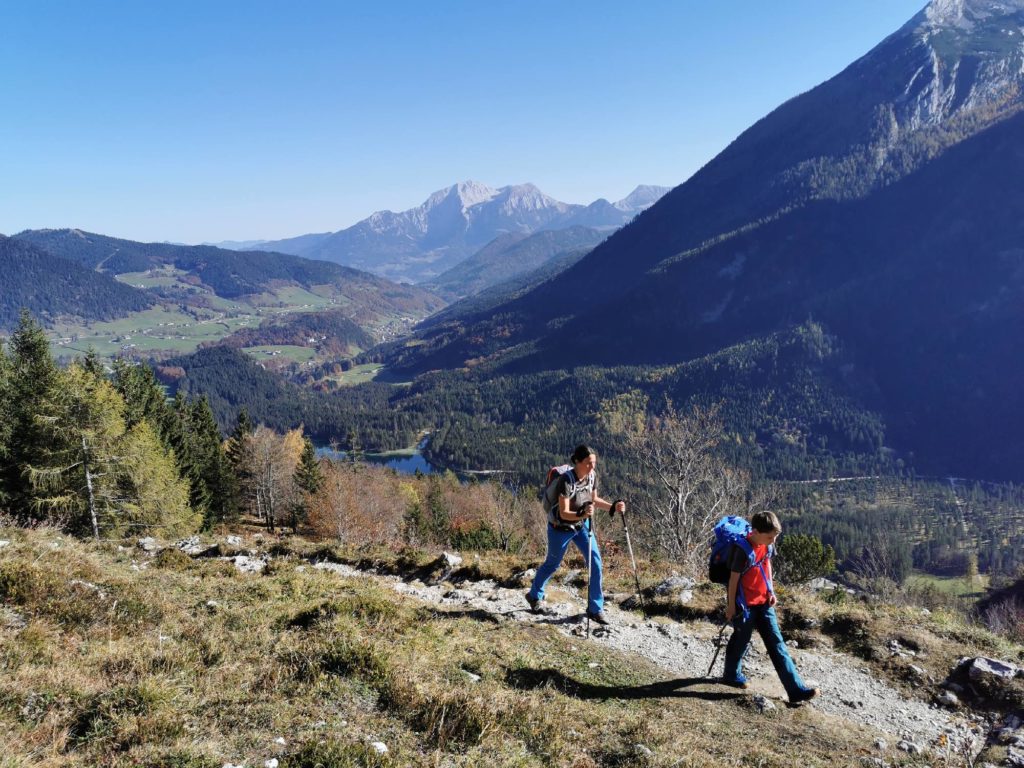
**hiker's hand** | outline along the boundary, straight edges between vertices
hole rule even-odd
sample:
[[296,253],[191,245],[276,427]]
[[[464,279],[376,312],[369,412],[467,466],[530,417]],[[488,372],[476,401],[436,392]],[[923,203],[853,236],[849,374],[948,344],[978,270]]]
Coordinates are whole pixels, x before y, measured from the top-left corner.
[[769,593],[768,603],[769,607],[774,607],[777,603],[777,599],[775,593]]
[[584,504],[577,512],[577,517],[583,518],[590,517],[593,513],[594,508],[594,504],[592,501]]
[[624,513],[626,504],[624,500],[618,498],[612,505],[609,511],[609,517],[613,518],[616,512]]
[[732,622],[736,615],[736,608],[735,604],[730,604],[732,605],[727,605],[725,613],[728,624]]

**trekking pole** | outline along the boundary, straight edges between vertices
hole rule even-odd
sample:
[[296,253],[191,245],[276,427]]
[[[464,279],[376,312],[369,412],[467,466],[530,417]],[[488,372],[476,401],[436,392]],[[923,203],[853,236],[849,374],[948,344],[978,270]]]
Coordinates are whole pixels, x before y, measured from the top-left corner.
[[586,616],[586,636],[589,640],[590,623],[589,593],[592,577],[591,571],[593,530],[592,526],[593,516],[588,521],[583,524],[587,526],[588,532],[587,561],[587,573],[586,596],[587,603]]
[[729,624],[728,619],[723,625],[717,637],[715,651],[707,673],[705,677],[710,677],[718,657],[721,647],[721,642],[726,628]]
[[631,560],[637,591],[643,614],[645,618],[649,618],[646,608],[643,597],[638,575],[638,570],[632,546],[627,522],[625,508],[621,513],[621,518],[623,522],[628,552]]

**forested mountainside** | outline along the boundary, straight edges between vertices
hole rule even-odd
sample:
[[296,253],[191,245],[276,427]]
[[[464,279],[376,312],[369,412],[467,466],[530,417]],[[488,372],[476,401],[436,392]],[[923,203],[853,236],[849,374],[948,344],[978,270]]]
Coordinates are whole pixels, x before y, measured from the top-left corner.
[[3,288],[0,292],[0,329],[10,330],[17,324],[22,309],[26,309],[41,320],[48,321],[61,316],[72,316],[88,320],[109,320],[151,307],[155,299],[142,291],[118,282],[110,276],[97,273],[74,262],[54,256],[25,242],[0,235],[0,272],[3,276]]
[[[456,332],[468,324],[490,317],[494,309],[510,302],[578,263],[592,250],[588,246],[558,253],[538,268],[505,280],[464,299],[459,300],[426,318],[418,324],[417,330],[424,331],[448,324],[454,324]],[[383,346],[374,351],[374,359],[391,359],[392,352],[385,351]],[[392,348],[397,350],[402,348],[402,342]]]
[[[390,364],[409,373],[484,364],[497,371],[526,372],[577,365],[668,364],[694,359],[813,319],[845,349],[855,398],[887,424],[886,441],[927,471],[1018,480],[1024,461],[1024,412],[1007,393],[1021,385],[1021,194],[1015,182],[1024,161],[1018,48],[991,44],[991,38],[1024,17],[1022,3],[978,2],[937,3],[834,79],[789,102],[748,130],[705,168],[583,259],[574,269],[493,310],[489,317],[429,327],[412,343],[392,349]],[[564,300],[583,294],[586,302]]]
[[585,227],[576,226],[560,230],[546,230],[529,236],[512,233],[503,234],[471,256],[437,277],[422,284],[423,287],[436,293],[448,300],[474,295],[488,288],[540,268],[549,261],[566,252],[592,247],[605,238],[608,233]]
[[306,288],[328,284],[343,287],[354,303],[366,303],[424,314],[442,307],[445,303],[428,292],[406,285],[399,285],[364,272],[332,263],[272,252],[256,251],[239,252],[207,246],[187,246],[163,243],[139,243],[71,229],[32,230],[19,233],[16,237],[52,254],[81,264],[91,269],[113,274],[142,272],[150,269],[171,266],[193,276],[221,297],[234,298],[266,291],[280,281],[288,281]]

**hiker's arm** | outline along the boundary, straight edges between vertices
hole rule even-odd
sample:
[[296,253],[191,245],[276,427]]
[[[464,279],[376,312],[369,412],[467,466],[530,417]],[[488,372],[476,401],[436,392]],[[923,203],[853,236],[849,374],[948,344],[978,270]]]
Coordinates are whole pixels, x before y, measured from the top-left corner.
[[559,517],[563,520],[570,522],[582,520],[589,518],[592,514],[593,506],[590,507],[591,511],[584,514],[580,515],[570,509],[570,501],[569,497],[559,496],[558,501],[558,507]]
[[595,495],[594,499],[594,503],[596,507],[605,511],[611,511],[613,507],[617,504],[619,505],[616,511],[621,513],[621,512],[625,511],[625,501],[621,500],[617,502],[610,502],[600,497]]
[[737,613],[736,597],[741,574],[735,571],[731,571],[729,579],[726,612],[726,619],[731,622]]

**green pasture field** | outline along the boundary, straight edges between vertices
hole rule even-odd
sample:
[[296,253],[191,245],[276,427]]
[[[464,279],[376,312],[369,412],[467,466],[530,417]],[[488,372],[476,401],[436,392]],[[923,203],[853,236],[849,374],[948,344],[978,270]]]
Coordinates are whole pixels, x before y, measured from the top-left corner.
[[979,574],[971,578],[965,576],[955,577],[947,577],[918,572],[913,572],[907,579],[904,585],[908,588],[925,588],[929,587],[953,596],[966,596],[984,592],[989,584],[989,576],[985,574]]
[[151,270],[145,272],[123,273],[114,276],[118,281],[135,287],[144,289],[156,287],[163,287],[176,285],[182,282],[173,275],[165,273],[159,273],[153,274]]
[[[290,345],[262,345],[244,348],[243,351],[261,360],[272,357],[276,357],[297,362],[307,362],[315,358],[317,352],[314,348]],[[272,355],[276,351],[279,355]]]
[[392,379],[386,367],[379,363],[370,363],[357,366],[338,375],[327,377],[343,386],[351,386],[371,381],[379,381],[399,385],[406,385],[412,381],[401,381]]
[[157,307],[113,321],[96,323],[90,325],[56,324],[51,332],[51,346],[55,354],[84,353],[92,348],[103,357],[113,356],[125,346],[135,345],[133,349],[138,353],[155,352],[187,353],[195,350],[202,342],[219,340],[236,330],[259,323],[252,315],[205,312],[209,316],[199,319],[180,311]]
[[308,311],[325,309],[334,305],[330,297],[316,294],[297,286],[285,286],[271,293],[264,293],[253,297],[252,304],[265,309],[279,309],[287,311]]

